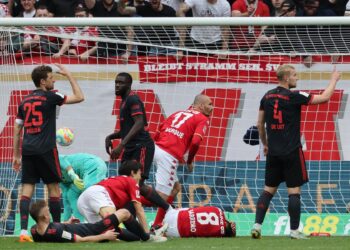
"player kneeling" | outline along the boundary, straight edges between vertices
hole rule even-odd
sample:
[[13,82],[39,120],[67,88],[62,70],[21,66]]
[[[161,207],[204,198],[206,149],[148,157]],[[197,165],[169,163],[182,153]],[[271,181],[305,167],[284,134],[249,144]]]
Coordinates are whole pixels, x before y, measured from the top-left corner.
[[186,208],[178,209],[170,209],[166,214],[163,222],[168,224],[168,228],[166,234],[169,237],[236,237],[236,223],[227,221],[224,213],[221,209],[213,206],[209,206],[205,207]]

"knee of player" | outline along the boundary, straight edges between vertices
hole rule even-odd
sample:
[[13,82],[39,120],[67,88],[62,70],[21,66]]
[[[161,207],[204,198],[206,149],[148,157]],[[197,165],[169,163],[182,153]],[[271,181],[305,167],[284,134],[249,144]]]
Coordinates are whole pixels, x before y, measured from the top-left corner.
[[172,196],[174,196],[178,194],[181,190],[181,184],[178,182],[177,181],[174,185],[173,189],[171,193]]
[[131,213],[126,209],[122,208],[124,209],[120,209],[115,212],[116,215],[120,223],[126,221],[131,217]]

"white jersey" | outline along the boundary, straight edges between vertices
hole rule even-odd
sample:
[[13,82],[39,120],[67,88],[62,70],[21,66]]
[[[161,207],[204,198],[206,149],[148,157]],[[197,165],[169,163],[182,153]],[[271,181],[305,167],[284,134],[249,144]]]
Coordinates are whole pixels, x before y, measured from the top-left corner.
[[[217,0],[217,2],[213,4],[210,3],[206,0],[185,0],[185,4],[192,8],[193,16],[196,17],[231,17],[231,8],[227,0]],[[196,41],[203,44],[208,44],[217,42],[221,40],[221,30],[220,26],[192,26],[191,33],[191,37]]]

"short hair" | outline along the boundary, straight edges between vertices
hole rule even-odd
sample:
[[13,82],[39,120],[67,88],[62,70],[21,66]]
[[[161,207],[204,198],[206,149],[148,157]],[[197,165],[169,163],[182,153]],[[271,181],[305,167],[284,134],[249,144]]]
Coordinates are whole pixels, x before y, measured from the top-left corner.
[[74,13],[81,12],[85,12],[87,16],[88,16],[90,12],[89,13],[89,9],[88,9],[81,4],[79,4],[75,7],[74,12]]
[[198,94],[197,96],[196,94],[194,101],[193,100],[193,105],[195,105],[202,104],[204,100],[204,97],[208,97],[207,96],[202,94]]
[[48,10],[49,13],[49,10],[47,6],[43,4],[40,4],[37,8],[36,6],[36,10],[40,10],[38,9],[43,10]]
[[130,84],[131,85],[133,81],[132,77],[129,73],[125,72],[122,72],[118,74],[117,77],[125,77],[126,81],[126,83]]
[[296,5],[293,0],[284,0],[281,5],[281,8],[286,7],[288,7],[288,12],[296,9]]
[[45,200],[39,200],[31,204],[29,211],[30,214],[33,219],[37,222],[38,222],[39,216],[42,209],[47,206],[47,204]]
[[284,80],[284,76],[289,76],[291,71],[295,69],[292,65],[286,64],[282,64],[284,65],[279,66],[276,73],[277,77],[277,78],[279,81],[283,81]]
[[31,76],[34,83],[36,87],[40,87],[40,83],[42,79],[46,80],[48,76],[48,73],[52,73],[52,68],[50,66],[44,65],[40,65],[42,66],[37,66],[32,72]]
[[226,220],[225,236],[228,237],[236,237],[236,223],[232,221],[228,221]]
[[141,163],[140,163],[135,160],[127,160],[122,163],[118,170],[118,175],[123,175],[130,176],[132,172],[137,172],[142,167]]

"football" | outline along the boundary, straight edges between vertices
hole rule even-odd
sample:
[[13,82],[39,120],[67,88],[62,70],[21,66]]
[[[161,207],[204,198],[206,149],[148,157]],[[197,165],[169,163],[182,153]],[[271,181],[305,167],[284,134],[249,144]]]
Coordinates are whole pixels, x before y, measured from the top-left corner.
[[61,146],[68,146],[72,144],[74,140],[74,135],[73,131],[69,128],[65,127],[61,128],[59,128],[56,132],[56,142]]

